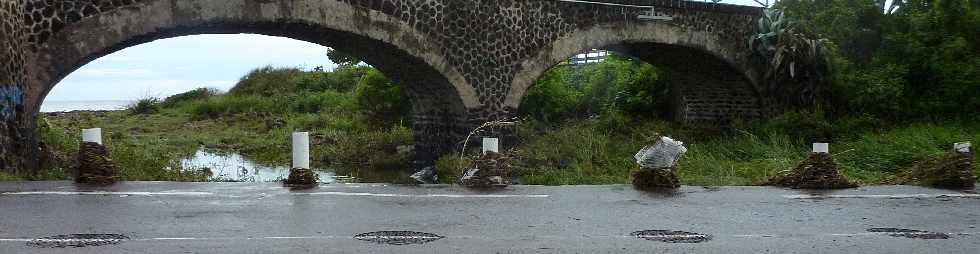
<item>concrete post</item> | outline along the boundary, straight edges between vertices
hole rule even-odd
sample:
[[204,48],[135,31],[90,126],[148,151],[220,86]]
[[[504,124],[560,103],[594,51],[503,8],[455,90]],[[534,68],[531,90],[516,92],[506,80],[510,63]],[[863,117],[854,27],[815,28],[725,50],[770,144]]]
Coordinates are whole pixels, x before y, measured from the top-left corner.
[[489,152],[499,153],[499,139],[497,138],[483,138],[482,152],[483,154],[487,154]]
[[310,164],[310,149],[309,132],[297,132],[292,134],[292,159],[293,163],[292,168],[311,169]]
[[83,129],[82,132],[82,141],[85,142],[92,142],[101,145],[103,144],[102,139],[102,132],[101,128],[93,128],[91,129]]
[[310,166],[310,137],[309,132],[296,132],[292,134],[292,166],[288,178],[283,182],[288,185],[310,187],[315,187],[318,181],[318,176]]
[[964,153],[970,153],[971,151],[971,143],[969,142],[965,142],[961,143],[955,143],[954,146],[954,150],[955,152]]
[[827,143],[813,143],[813,153],[829,153],[829,144]]

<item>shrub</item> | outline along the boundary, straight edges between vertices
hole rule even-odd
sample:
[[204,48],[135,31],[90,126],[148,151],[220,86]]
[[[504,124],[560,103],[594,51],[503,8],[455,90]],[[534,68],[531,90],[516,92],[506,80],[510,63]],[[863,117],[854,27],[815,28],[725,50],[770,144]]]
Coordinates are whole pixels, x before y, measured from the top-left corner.
[[185,102],[206,99],[220,94],[219,90],[215,88],[204,88],[202,87],[186,92],[170,96],[164,99],[160,105],[164,108],[172,108],[181,104]]
[[789,135],[792,139],[799,140],[806,142],[830,142],[833,138],[833,127],[826,118],[825,113],[818,109],[813,111],[796,111],[785,113],[775,117],[760,125],[756,133],[777,133]]
[[408,104],[403,94],[401,86],[388,79],[377,70],[371,70],[364,75],[357,84],[355,98],[358,106],[367,116],[373,120],[385,123],[392,123],[404,116],[408,114],[411,108]]
[[220,96],[216,97],[212,97],[206,100],[200,101],[190,107],[190,114],[196,119],[209,119],[218,118],[224,116],[246,113],[281,113],[285,112],[285,106],[279,102],[282,97],[275,97],[271,98],[252,96]]
[[538,79],[528,91],[520,108],[521,114],[528,115],[536,119],[544,121],[557,120],[573,115],[580,102],[582,95],[571,83],[565,82],[564,78],[568,70],[562,67],[558,67],[547,71],[542,77]]
[[314,70],[309,72],[302,73],[298,79],[297,87],[299,91],[312,92],[320,92],[325,91],[332,88],[331,83],[329,77],[330,72],[323,71],[322,67],[318,67]]
[[379,73],[377,70],[369,66],[349,66],[345,65],[337,68],[327,74],[326,88],[342,92],[346,92],[354,90],[364,76],[372,72]]
[[157,113],[161,110],[160,101],[158,98],[143,98],[138,100],[133,104],[129,106],[127,110],[132,114],[141,114],[139,115],[153,114]]
[[339,92],[332,90],[328,90],[318,93],[311,93],[301,94],[294,99],[291,104],[291,108],[293,112],[306,113],[318,113],[322,111],[334,111],[349,110],[353,109],[357,106],[353,96],[351,94]]
[[244,76],[229,92],[229,94],[239,96],[246,95],[267,96],[289,94],[295,93],[298,90],[297,85],[303,76],[304,72],[297,68],[288,68],[265,67],[253,70]]

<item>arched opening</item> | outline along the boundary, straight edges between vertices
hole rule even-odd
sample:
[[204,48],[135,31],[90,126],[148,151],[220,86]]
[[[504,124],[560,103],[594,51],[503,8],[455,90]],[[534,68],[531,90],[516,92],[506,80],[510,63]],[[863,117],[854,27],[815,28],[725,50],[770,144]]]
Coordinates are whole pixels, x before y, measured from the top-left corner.
[[[667,76],[680,78],[699,77],[709,74],[713,75],[712,79],[721,78],[740,82],[738,91],[757,96],[761,88],[757,87],[760,73],[755,68],[753,63],[749,61],[747,43],[733,34],[720,33],[711,29],[694,29],[684,24],[669,22],[646,22],[613,21],[577,28],[569,36],[559,38],[539,52],[524,60],[515,76],[504,104],[508,107],[515,109],[519,107],[529,87],[546,71],[556,64],[589,49],[602,49],[614,51],[661,67]],[[682,122],[714,122],[733,114],[717,114],[699,117],[695,114],[675,114],[675,120]],[[751,22],[750,16],[739,16],[738,22]],[[729,110],[720,110],[724,113]]]
[[[124,178],[135,180],[225,181],[276,181],[288,175],[289,155],[289,136],[291,131],[310,131],[313,135],[312,159],[320,173],[322,182],[341,181],[384,182],[396,181],[405,174],[411,159],[412,131],[411,103],[401,85],[387,78],[382,72],[352,56],[347,56],[343,64],[331,65],[338,57],[327,55],[347,55],[322,46],[285,38],[256,35],[201,35],[165,39],[128,48],[98,59],[74,72],[54,87],[43,105],[44,116],[41,121],[43,161],[48,179],[62,177],[77,152],[77,134],[81,128],[99,127],[104,129],[105,141]],[[128,101],[102,101],[57,103],[67,98],[93,98],[91,91],[109,94],[102,98],[130,99]],[[294,57],[268,61],[254,50],[268,50]],[[123,109],[119,111],[54,112],[73,109]],[[173,52],[189,44],[201,47],[203,51]],[[268,46],[289,46],[300,52],[276,51]],[[142,87],[129,90],[113,82]],[[216,66],[222,64],[236,65],[225,69]],[[235,58],[240,63],[228,63],[227,58]],[[258,54],[255,59],[240,54]],[[163,85],[176,85],[180,88],[170,88]],[[194,79],[208,78],[200,83]]]
[[[531,123],[520,127],[516,157],[530,169],[522,178],[529,184],[608,184],[629,182],[630,174],[637,166],[630,158],[643,147],[654,143],[660,135],[672,136],[686,142],[707,142],[717,128],[702,128],[724,126],[743,120],[758,119],[761,105],[750,80],[729,63],[710,53],[691,47],[651,42],[619,42],[565,55],[564,59],[543,72],[524,93],[518,112]],[[698,172],[697,174],[683,173],[684,179],[709,183],[721,182],[708,179],[726,171]],[[684,163],[699,163],[707,160],[700,158]],[[732,177],[733,184],[745,179]],[[695,150],[700,156],[704,150]]]
[[[407,136],[414,140],[414,149],[407,149],[402,144],[381,149],[390,152],[411,150],[413,164],[430,163],[439,154],[451,149],[453,142],[447,141],[456,135],[458,127],[466,118],[467,108],[475,107],[476,99],[473,90],[434,50],[426,37],[409,26],[382,14],[355,9],[347,3],[328,1],[294,10],[277,5],[278,11],[247,8],[251,3],[240,6],[227,5],[203,1],[194,6],[154,6],[168,1],[152,1],[135,8],[125,8],[103,13],[98,17],[85,19],[66,26],[46,39],[43,47],[37,49],[34,70],[36,77],[31,85],[43,89],[34,89],[25,96],[29,112],[39,112],[41,103],[58,81],[87,63],[122,49],[156,40],[191,35],[248,33],[284,37],[327,46],[361,60],[376,71],[362,71],[360,78],[366,79],[372,76],[382,84],[388,79],[398,84],[407,102],[394,106],[409,107],[410,117],[406,121],[388,120],[410,125]],[[330,9],[331,17],[324,17],[307,9]],[[257,71],[264,75],[291,71],[269,69]],[[245,102],[249,106],[277,103],[261,100]],[[326,75],[315,71],[303,71],[306,76]],[[372,145],[349,141],[349,146]],[[415,166],[400,165],[407,171]],[[351,72],[358,72],[356,65]]]

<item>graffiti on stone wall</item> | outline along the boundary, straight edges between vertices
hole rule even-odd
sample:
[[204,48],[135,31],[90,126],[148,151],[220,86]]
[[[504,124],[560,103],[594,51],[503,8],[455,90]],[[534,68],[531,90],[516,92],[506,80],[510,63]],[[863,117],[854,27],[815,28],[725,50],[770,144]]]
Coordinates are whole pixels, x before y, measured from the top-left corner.
[[0,86],[0,119],[4,120],[8,120],[13,118],[17,116],[17,107],[23,105],[24,92],[20,87],[15,85],[9,86]]

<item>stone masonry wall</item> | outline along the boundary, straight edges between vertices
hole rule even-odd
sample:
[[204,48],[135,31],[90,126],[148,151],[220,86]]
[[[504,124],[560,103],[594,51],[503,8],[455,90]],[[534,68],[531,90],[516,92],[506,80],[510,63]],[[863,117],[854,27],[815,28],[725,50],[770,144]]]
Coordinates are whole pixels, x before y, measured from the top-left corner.
[[[398,55],[393,58],[377,57],[375,64],[387,74],[394,73],[409,82],[431,84],[418,85],[408,89],[415,105],[416,119],[423,123],[416,128],[416,137],[441,136],[439,143],[450,143],[472,127],[486,121],[513,116],[517,103],[507,103],[509,97],[521,97],[537,74],[567,55],[563,50],[582,51],[596,45],[572,44],[560,50],[554,43],[571,39],[592,28],[608,28],[616,38],[606,38],[602,42],[632,42],[636,40],[655,40],[661,43],[674,44],[709,53],[734,70],[735,76],[753,74],[745,68],[746,38],[753,30],[752,21],[760,14],[758,8],[703,3],[678,0],[596,0],[607,3],[656,6],[657,14],[672,15],[674,20],[663,25],[681,34],[661,34],[642,30],[637,15],[649,10],[645,8],[574,3],[549,0],[198,0],[0,0],[3,5],[4,36],[0,41],[4,58],[0,79],[0,105],[38,105],[49,88],[79,65],[56,63],[68,56],[87,61],[99,55],[78,56],[66,34],[85,34],[87,27],[76,24],[100,24],[92,20],[142,8],[182,8],[228,4],[219,11],[233,11],[246,17],[232,17],[239,21],[223,23],[228,17],[190,22],[179,18],[207,18],[201,15],[174,14],[172,23],[187,26],[172,28],[217,32],[252,32],[259,27],[270,33],[277,33],[276,27],[283,29],[281,36],[299,36],[303,39],[352,38],[341,40],[322,39],[325,44],[367,43],[383,47],[377,53]],[[38,107],[29,106],[26,113],[13,111],[12,118],[0,119],[6,131],[0,135],[0,152],[11,154],[16,144],[36,148],[36,133],[24,136],[9,126],[16,125],[28,130]],[[386,59],[427,65],[417,71],[430,77],[414,78],[395,67],[404,62],[385,63]],[[343,24],[317,24],[330,19],[328,13],[351,9],[356,13]],[[131,22],[161,22],[148,17],[144,20],[130,17],[117,19],[130,24],[102,24],[106,26],[145,28]],[[96,45],[108,52],[142,41]],[[269,9],[278,10],[280,14],[261,18],[246,15],[267,15]],[[348,31],[338,31],[328,27],[347,26],[358,26]],[[164,38],[174,31],[160,31],[153,39]],[[427,144],[443,150],[456,144]],[[703,110],[692,96],[692,110]],[[304,26],[314,30],[305,34],[295,30]],[[515,86],[515,79],[527,79],[524,85]],[[311,18],[310,13],[320,13],[322,19]],[[83,47],[102,41],[113,41],[94,39]],[[710,117],[719,115],[704,113],[697,117]],[[696,89],[714,89],[699,84]],[[388,37],[376,31],[388,31]],[[243,21],[254,20],[254,25]]]
[[17,151],[28,148],[22,141],[27,139],[24,130],[26,126],[22,125],[25,117],[24,104],[25,76],[25,55],[26,51],[23,46],[24,27],[22,25],[21,2],[16,0],[0,0],[0,170],[16,170],[23,167],[21,156]]

